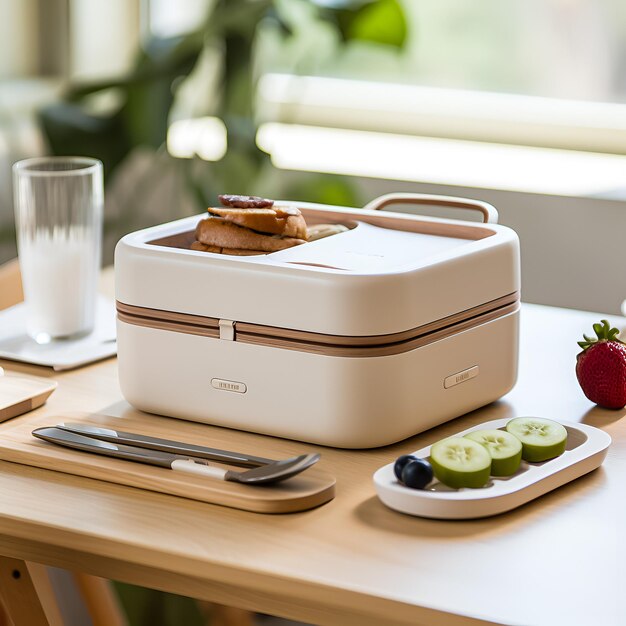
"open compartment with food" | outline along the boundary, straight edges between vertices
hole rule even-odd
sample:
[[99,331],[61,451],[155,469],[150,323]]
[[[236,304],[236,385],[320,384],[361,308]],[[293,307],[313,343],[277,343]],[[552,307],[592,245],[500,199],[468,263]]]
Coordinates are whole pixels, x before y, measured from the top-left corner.
[[220,207],[209,207],[207,216],[196,223],[194,230],[159,239],[149,243],[231,256],[251,256],[266,255],[344,232],[355,227],[357,223],[343,224],[339,222],[321,221],[310,218],[307,222],[298,207],[289,203],[276,203],[272,200],[255,196],[219,195]]

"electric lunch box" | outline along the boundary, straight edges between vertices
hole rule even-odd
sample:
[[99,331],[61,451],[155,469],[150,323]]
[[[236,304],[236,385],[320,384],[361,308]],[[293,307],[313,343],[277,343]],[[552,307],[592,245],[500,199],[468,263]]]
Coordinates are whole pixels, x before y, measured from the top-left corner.
[[[195,216],[129,234],[117,244],[115,259],[119,373],[122,392],[129,403],[146,412],[343,448],[377,447],[399,441],[498,399],[513,387],[517,374],[519,306],[519,241],[513,230],[497,224],[497,213],[492,206],[473,200],[411,194],[392,194],[376,199],[362,209],[293,202],[276,202],[299,207],[308,224],[342,223],[348,231],[266,255],[240,257],[191,250],[196,223],[205,216]],[[480,210],[485,223],[378,211],[396,202]]]

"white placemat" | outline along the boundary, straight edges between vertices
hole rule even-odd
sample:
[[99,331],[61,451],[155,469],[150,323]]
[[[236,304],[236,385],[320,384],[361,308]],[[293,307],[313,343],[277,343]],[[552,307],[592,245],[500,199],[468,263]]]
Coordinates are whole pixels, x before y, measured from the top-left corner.
[[58,371],[76,368],[111,356],[116,355],[115,306],[113,301],[103,296],[98,296],[95,330],[89,336],[73,341],[60,341],[42,345],[36,343],[26,332],[25,314],[26,304],[22,303],[0,312],[0,358],[51,367]]

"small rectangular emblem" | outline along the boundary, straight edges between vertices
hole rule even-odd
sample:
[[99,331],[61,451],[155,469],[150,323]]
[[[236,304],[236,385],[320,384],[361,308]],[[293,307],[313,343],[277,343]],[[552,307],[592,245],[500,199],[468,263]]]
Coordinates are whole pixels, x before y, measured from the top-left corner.
[[211,379],[212,386],[216,389],[238,393],[246,393],[247,387],[244,383],[233,381],[216,378]]
[[479,366],[474,366],[472,367],[451,375],[444,379],[444,387],[446,389],[467,381],[478,376],[479,372]]

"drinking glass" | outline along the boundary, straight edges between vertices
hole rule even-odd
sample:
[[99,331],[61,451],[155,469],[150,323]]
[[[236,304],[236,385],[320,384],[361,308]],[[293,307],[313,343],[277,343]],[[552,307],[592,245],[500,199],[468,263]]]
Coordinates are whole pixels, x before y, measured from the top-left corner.
[[21,161],[13,165],[14,197],[19,259],[26,305],[26,324],[28,334],[39,343],[47,343],[53,340],[74,339],[88,334],[94,329],[98,276],[100,267],[103,205],[103,182],[102,163],[96,159],[80,157],[40,157]]

